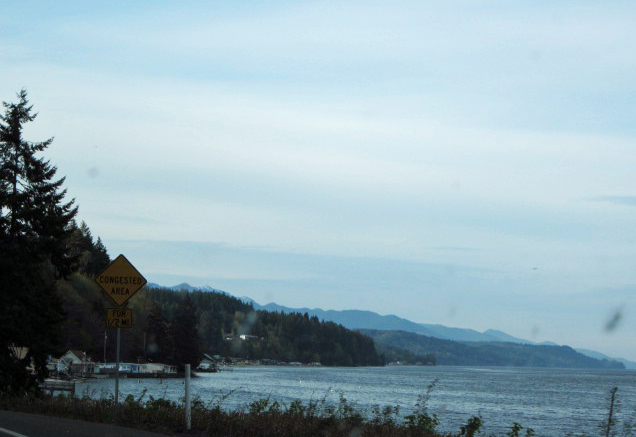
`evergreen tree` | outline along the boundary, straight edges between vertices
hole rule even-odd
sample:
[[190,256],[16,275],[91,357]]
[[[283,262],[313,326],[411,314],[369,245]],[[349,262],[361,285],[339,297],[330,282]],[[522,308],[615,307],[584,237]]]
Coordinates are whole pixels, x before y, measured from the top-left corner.
[[0,231],[8,244],[21,245],[21,249],[39,261],[48,261],[55,270],[56,277],[66,276],[71,273],[74,266],[75,258],[69,256],[68,246],[72,232],[72,221],[78,211],[73,201],[62,203],[67,191],[61,188],[65,178],[55,179],[57,168],[35,154],[47,148],[52,142],[53,138],[37,143],[26,141],[22,138],[23,125],[34,120],[38,114],[31,114],[32,107],[28,103],[26,91],[22,90],[18,95],[19,103],[2,103],[7,110],[0,118]]
[[172,359],[173,363],[177,365],[180,370],[184,370],[184,364],[190,364],[195,368],[199,364],[202,354],[200,350],[197,326],[197,318],[190,294],[186,293],[178,308],[169,330],[173,343],[173,350]]
[[95,243],[93,250],[91,254],[91,261],[89,267],[88,272],[91,276],[95,276],[98,274],[109,265],[111,261],[106,248],[102,241],[100,237],[98,237]]
[[[46,374],[46,358],[58,343],[58,331],[62,318],[62,308],[55,291],[55,281],[71,273],[74,267],[75,258],[69,254],[68,247],[72,231],[71,223],[77,211],[73,201],[63,202],[67,191],[61,188],[65,178],[55,179],[57,168],[36,155],[46,149],[52,142],[52,138],[40,143],[25,141],[22,136],[23,125],[34,120],[36,116],[29,105],[26,91],[22,90],[18,95],[18,103],[3,103],[5,114],[0,116],[0,281],[2,287],[0,293],[0,391],[20,392],[36,386],[36,379],[42,379]],[[32,363],[35,377],[27,368]]]
[[173,349],[173,345],[168,333],[168,324],[164,318],[160,307],[154,304],[150,310],[146,321],[147,329],[145,341],[146,355],[150,361],[161,362],[168,360]]
[[111,260],[104,245],[99,237],[95,242],[87,224],[83,221],[78,227],[74,220],[71,225],[72,232],[71,232],[69,252],[72,257],[76,260],[76,271],[92,278],[98,275],[102,270],[108,266]]

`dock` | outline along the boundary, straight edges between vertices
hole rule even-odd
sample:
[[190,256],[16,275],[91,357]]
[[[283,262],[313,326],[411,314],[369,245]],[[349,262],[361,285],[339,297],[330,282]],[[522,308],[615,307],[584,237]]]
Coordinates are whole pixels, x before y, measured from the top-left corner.
[[71,396],[75,396],[75,381],[71,381],[57,380],[48,379],[40,384],[40,388],[45,391],[48,391],[52,396],[56,392],[69,392]]

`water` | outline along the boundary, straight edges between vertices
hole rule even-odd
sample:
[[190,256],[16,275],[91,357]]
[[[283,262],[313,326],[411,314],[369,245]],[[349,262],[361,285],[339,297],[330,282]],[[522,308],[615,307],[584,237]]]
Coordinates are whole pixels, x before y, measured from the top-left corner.
[[[372,406],[399,406],[401,417],[412,412],[419,396],[426,394],[428,386],[435,381],[428,404],[430,413],[437,414],[441,424],[438,430],[458,433],[460,427],[473,415],[481,415],[484,425],[484,435],[506,435],[514,422],[534,429],[537,436],[552,436],[579,435],[600,436],[599,423],[607,418],[610,389],[618,387],[617,397],[621,405],[617,414],[620,432],[624,423],[631,422],[636,426],[636,371],[513,368],[459,367],[429,367],[338,368],[316,367],[238,367],[233,370],[210,374],[201,374],[192,380],[192,393],[208,405],[220,404],[223,409],[245,408],[250,402],[267,398],[288,406],[293,400],[301,400],[306,406],[309,402],[325,399],[328,404],[337,405],[341,395],[359,411],[369,416]],[[183,379],[129,379],[120,380],[120,395],[124,397],[130,394],[137,397],[146,389],[148,395],[179,401],[184,395]],[[77,389],[96,397],[113,394],[114,380],[92,380],[78,385]]]

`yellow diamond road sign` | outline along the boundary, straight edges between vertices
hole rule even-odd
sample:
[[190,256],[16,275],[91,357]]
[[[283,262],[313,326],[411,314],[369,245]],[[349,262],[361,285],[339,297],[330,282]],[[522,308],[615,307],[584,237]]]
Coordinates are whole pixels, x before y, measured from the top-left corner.
[[124,305],[128,300],[132,296],[148,282],[123,255],[120,255],[96,277],[95,281],[110,298],[119,306]]

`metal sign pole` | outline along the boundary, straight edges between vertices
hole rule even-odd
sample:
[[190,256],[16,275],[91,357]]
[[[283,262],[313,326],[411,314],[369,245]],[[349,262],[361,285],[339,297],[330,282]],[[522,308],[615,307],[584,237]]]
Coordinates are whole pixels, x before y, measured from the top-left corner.
[[121,327],[128,328],[132,328],[132,309],[122,308],[133,295],[147,283],[145,279],[126,258],[123,253],[110,263],[95,279],[96,284],[108,295],[119,308],[107,309],[107,326],[113,327],[117,327],[117,344],[115,378],[115,403],[119,403],[119,377],[120,355],[120,345]]
[[119,378],[120,356],[120,336],[121,328],[118,327],[117,330],[116,364],[115,375],[115,402],[117,405],[119,398]]
[[191,404],[190,383],[190,376],[191,368],[190,370],[191,364],[185,364],[185,415],[186,429],[189,430],[191,429]]

